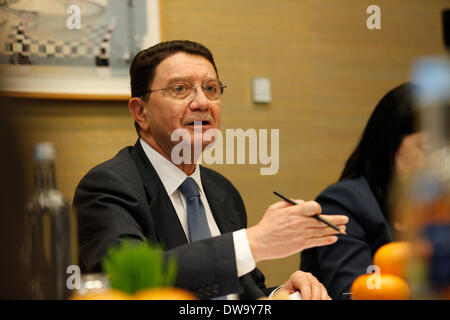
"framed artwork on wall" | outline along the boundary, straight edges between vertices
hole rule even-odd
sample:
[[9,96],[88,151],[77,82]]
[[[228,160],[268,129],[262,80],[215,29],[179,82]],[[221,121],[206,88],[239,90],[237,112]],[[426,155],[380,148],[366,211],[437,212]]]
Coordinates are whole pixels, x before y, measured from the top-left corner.
[[0,0],[0,94],[9,96],[62,99],[90,99],[115,100],[128,99],[130,95],[129,68],[132,59],[137,52],[161,41],[160,10],[160,0]]

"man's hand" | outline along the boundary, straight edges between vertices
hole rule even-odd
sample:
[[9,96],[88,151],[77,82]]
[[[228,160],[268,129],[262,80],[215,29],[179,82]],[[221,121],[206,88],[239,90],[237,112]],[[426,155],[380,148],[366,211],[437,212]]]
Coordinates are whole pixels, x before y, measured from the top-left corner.
[[[321,207],[317,202],[313,201],[305,202],[301,200],[294,200],[299,204],[294,206],[284,201],[277,202],[269,207],[258,224],[246,230],[248,240],[255,262],[263,260],[283,258],[301,251],[308,248],[327,245],[331,244],[337,241],[337,231],[312,217],[313,215],[321,213]],[[320,215],[325,219],[345,232],[345,225],[348,221],[348,217],[341,215]]]
[[296,271],[284,285],[275,292],[273,299],[284,299],[291,294],[297,291],[299,291],[302,297],[302,300],[331,300],[324,286],[311,274],[300,271]]

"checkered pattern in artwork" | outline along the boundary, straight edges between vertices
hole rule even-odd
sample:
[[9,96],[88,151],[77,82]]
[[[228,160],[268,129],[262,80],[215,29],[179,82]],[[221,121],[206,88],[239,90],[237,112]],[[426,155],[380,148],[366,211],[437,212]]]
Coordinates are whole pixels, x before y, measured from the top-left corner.
[[102,53],[102,58],[109,58],[109,50],[101,50],[101,48],[109,48],[110,40],[114,29],[114,25],[109,27],[105,26],[95,27],[87,26],[87,36],[83,38],[72,41],[50,40],[43,40],[31,39],[25,32],[24,27],[20,24],[12,27],[11,31],[8,35],[6,40],[4,49],[6,54],[20,54],[26,57],[30,57],[30,55],[37,55],[41,57],[46,57],[51,58],[58,57],[81,58],[79,57],[92,58]]

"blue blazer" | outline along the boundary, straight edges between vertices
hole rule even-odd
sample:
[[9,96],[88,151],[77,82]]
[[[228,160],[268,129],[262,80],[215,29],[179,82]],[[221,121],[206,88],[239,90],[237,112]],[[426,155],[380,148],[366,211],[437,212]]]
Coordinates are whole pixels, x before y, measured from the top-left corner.
[[349,235],[338,235],[338,241],[332,245],[308,249],[301,253],[301,270],[312,273],[326,287],[331,298],[336,299],[348,299],[350,288],[355,278],[362,274],[367,273],[367,268],[372,265],[373,255],[379,247],[391,241],[392,238],[389,225],[367,181],[364,177],[341,181],[328,187],[315,200],[321,205],[323,214],[343,214],[349,217],[346,231]]

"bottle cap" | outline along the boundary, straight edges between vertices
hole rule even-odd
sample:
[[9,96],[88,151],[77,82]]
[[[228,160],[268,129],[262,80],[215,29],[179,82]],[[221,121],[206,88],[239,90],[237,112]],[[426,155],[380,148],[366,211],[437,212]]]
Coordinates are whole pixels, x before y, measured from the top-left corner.
[[40,142],[36,144],[35,149],[35,159],[38,160],[55,160],[56,156],[56,152],[53,143],[49,142]]

